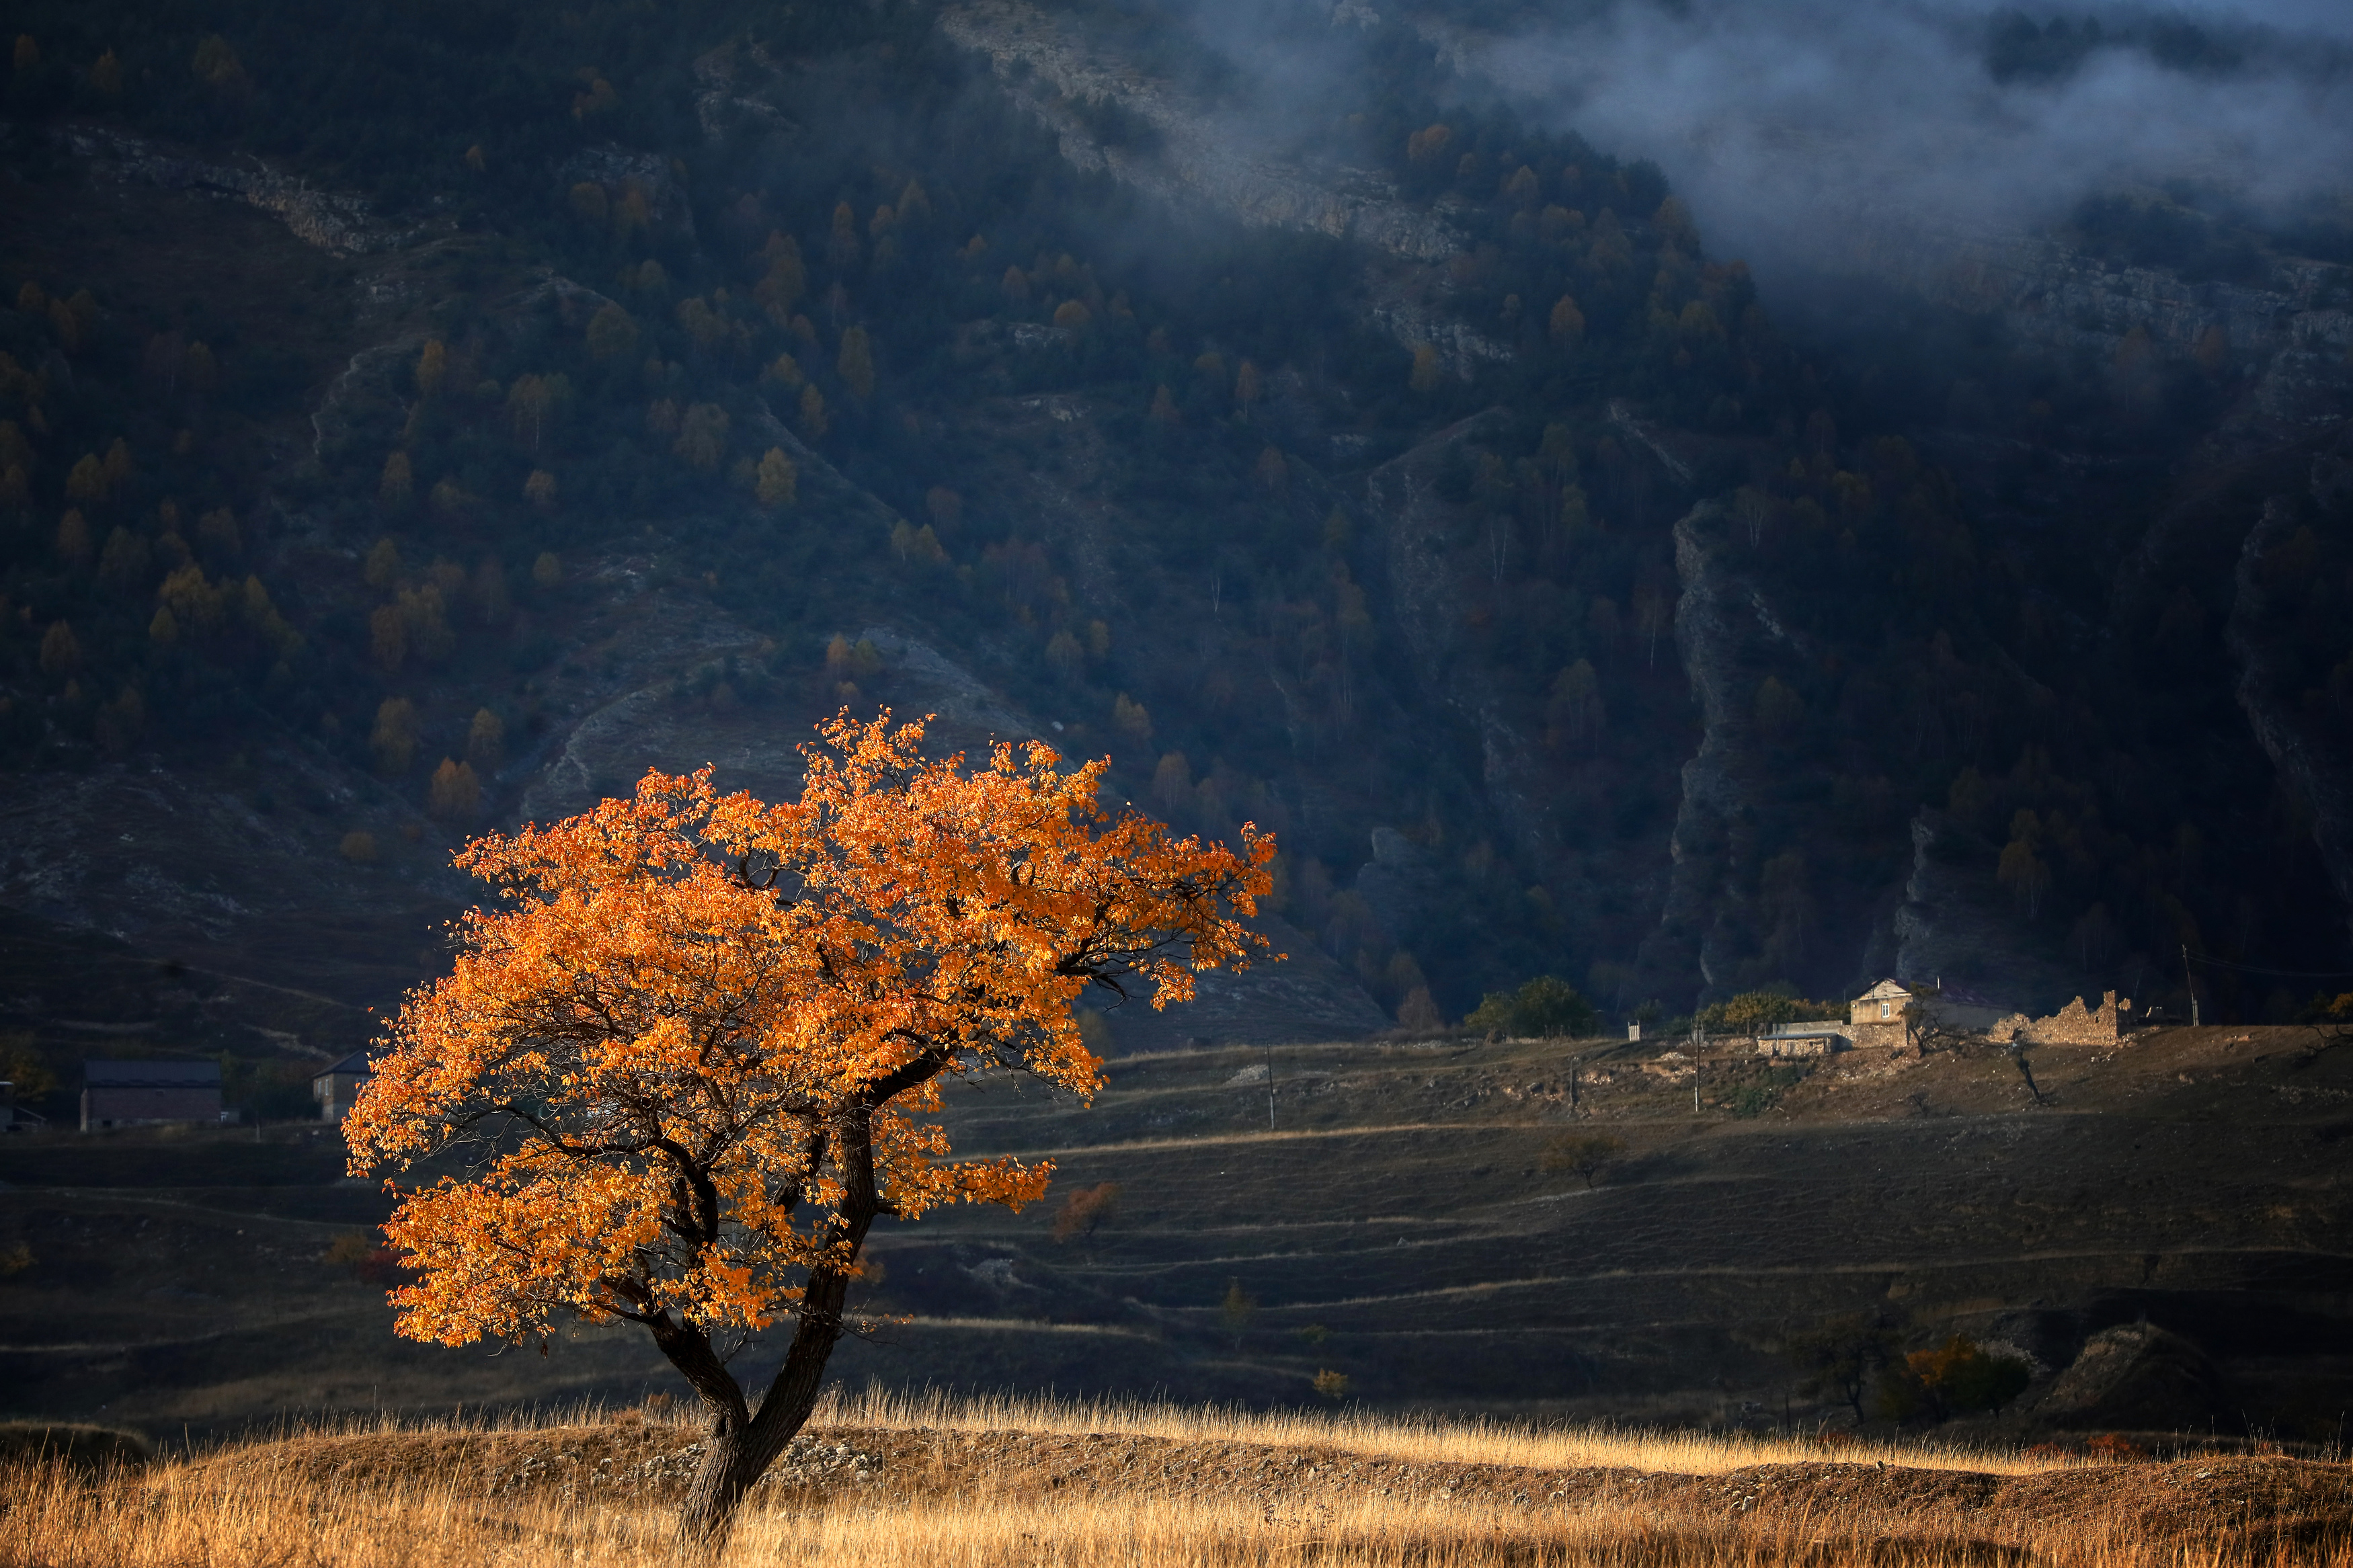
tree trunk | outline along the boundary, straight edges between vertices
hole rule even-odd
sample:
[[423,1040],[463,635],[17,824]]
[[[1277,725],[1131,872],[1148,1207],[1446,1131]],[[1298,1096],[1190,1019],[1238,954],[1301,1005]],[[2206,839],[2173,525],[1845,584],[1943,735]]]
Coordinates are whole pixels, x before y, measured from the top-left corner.
[[[842,1313],[851,1276],[842,1269],[819,1268],[810,1274],[798,1309],[796,1331],[783,1364],[755,1413],[743,1420],[740,1394],[732,1408],[723,1396],[714,1400],[695,1369],[665,1342],[661,1348],[703,1394],[714,1415],[709,1447],[681,1512],[681,1537],[689,1545],[708,1550],[723,1544],[735,1511],[746,1492],[770,1468],[805,1425],[817,1401],[830,1352],[842,1333]],[[833,1234],[854,1260],[881,1206],[875,1184],[870,1127],[863,1114],[839,1131],[839,1158],[848,1190],[837,1213]],[[717,1367],[730,1390],[737,1387],[732,1376]]]
[[692,1545],[713,1547],[723,1542],[744,1496],[776,1460],[805,1425],[817,1402],[829,1354],[840,1333],[839,1310],[848,1288],[848,1277],[828,1272],[811,1280],[790,1350],[774,1383],[747,1424],[733,1425],[723,1418],[715,1422],[703,1459],[681,1509],[681,1538]]

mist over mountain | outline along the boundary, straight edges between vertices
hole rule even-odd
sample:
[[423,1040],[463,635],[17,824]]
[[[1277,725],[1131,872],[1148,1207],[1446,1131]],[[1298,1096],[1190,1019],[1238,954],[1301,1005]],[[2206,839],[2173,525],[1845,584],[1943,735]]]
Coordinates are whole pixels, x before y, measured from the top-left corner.
[[1952,4],[1703,4],[1688,5],[1616,5],[1568,17],[1504,26],[1463,47],[1469,63],[1606,146],[1641,148],[1665,167],[1719,241],[1759,260],[1821,260],[1824,228],[1874,216],[1957,228],[2042,226],[2101,189],[2179,184],[2275,218],[2341,203],[2353,133],[2353,58],[2343,12],[2312,5],[2194,6],[2163,11],[2105,7],[2032,15],[2013,7]]
[[1968,0],[1876,0],[1858,5],[1630,0],[1532,5],[1240,6],[1211,1],[1149,13],[1177,17],[1250,86],[1272,142],[1299,121],[1303,103],[1338,102],[1378,66],[1391,24],[1430,44],[1453,72],[1451,97],[1508,102],[1535,124],[1576,132],[1609,152],[1661,164],[1721,248],[1761,265],[1819,265],[1838,254],[1829,231],[1862,220],[1953,229],[2019,229],[2059,221],[2086,197],[2116,189],[2167,188],[2263,221],[2344,225],[2347,157],[2353,153],[2353,28],[2341,7],[2303,2],[2028,8]]

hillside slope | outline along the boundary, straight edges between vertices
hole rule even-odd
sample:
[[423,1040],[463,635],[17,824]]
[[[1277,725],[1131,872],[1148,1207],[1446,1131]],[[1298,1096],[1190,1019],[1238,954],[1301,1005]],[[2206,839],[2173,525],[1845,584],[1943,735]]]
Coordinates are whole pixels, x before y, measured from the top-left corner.
[[[1134,1022],[1122,1047],[1366,1031],[1422,994],[1447,1017],[1539,972],[1567,975],[1608,1011],[1665,1017],[1776,981],[1819,994],[1891,972],[1961,979],[2037,1007],[2110,985],[2181,1013],[2172,954],[2199,950],[2211,1016],[2285,1021],[2345,962],[2348,519],[2337,372],[2313,357],[2344,330],[2337,272],[2283,249],[2249,251],[2271,283],[2217,293],[2042,240],[2014,259],[2098,318],[2055,356],[2029,279],[1793,339],[1650,166],[1518,121],[1402,22],[1338,35],[1366,69],[1274,137],[1247,115],[1255,70],[1171,23],[1089,6],[899,5],[814,16],[712,0],[668,26],[541,5],[406,33],[371,11],[289,28],[278,0],[237,0],[210,26],[147,27],[111,1],[29,10],[27,63],[9,78],[0,224],[0,899],[66,967],[0,994],[0,1019],[62,1083],[108,1029],[158,1050],[238,1049],[277,1114],[439,957],[438,926],[469,896],[444,859],[466,831],[570,810],[659,764],[718,763],[726,784],[788,791],[808,722],[843,704],[941,712],[950,742],[1034,735],[1115,762],[1119,793],[1190,830],[1275,829],[1293,968],[1185,1018]],[[2274,299],[2300,312],[2288,336],[2204,331]]]
[[[841,1376],[913,1384],[1298,1403],[1325,1369],[1377,1404],[1736,1426],[1845,1417],[1836,1397],[1804,1394],[1779,1346],[1841,1314],[1881,1312],[1914,1349],[1958,1332],[2010,1342],[2055,1373],[2098,1331],[2143,1320],[2188,1338],[2215,1369],[2202,1405],[2179,1405],[2168,1425],[2326,1441],[2353,1378],[2343,1346],[2353,1259],[2344,1247],[2353,1054],[2307,1029],[2158,1030],[2109,1053],[2042,1048],[2030,1057],[2040,1101],[2009,1054],[1986,1047],[1901,1058],[1858,1051],[1808,1067],[1706,1059],[1694,1111],[1691,1063],[1651,1046],[1437,1040],[1192,1050],[1123,1058],[1091,1110],[1003,1079],[957,1091],[947,1117],[960,1152],[1049,1155],[1059,1168],[1049,1203],[1023,1215],[955,1212],[876,1233],[866,1333],[838,1354]],[[397,1342],[376,1289],[322,1255],[384,1205],[367,1184],[345,1182],[323,1137],[230,1136],[10,1142],[0,1153],[0,1245],[29,1245],[36,1266],[0,1283],[0,1355],[12,1412],[218,1428],[301,1407],[431,1409],[599,1394],[628,1400],[670,1384],[668,1371],[629,1333],[578,1332],[542,1360]],[[1546,1142],[1568,1130],[1621,1141],[1594,1185],[1543,1169]],[[1073,1191],[1116,1183],[1113,1212],[1092,1231],[1055,1239],[1055,1216]]]

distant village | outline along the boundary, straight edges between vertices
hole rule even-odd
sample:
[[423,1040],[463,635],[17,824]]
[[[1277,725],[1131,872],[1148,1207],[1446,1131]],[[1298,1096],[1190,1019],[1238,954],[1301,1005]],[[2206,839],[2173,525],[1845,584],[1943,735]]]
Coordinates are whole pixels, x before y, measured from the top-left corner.
[[2001,1045],[2115,1046],[2124,1037],[2132,1003],[2109,990],[2097,1008],[2089,1008],[2079,995],[2054,1015],[2037,1018],[1961,989],[1935,984],[1914,987],[1891,978],[1883,980],[1849,1003],[1848,1018],[1789,1022],[1751,1037],[1756,1054],[1770,1057],[1808,1057],[1859,1048],[1904,1048],[1934,1033],[1979,1036]]
[[[1934,984],[1913,986],[1889,977],[1851,1000],[1847,1018],[1790,1021],[1759,1033],[1703,1042],[1769,1058],[1809,1058],[1858,1049],[1905,1049],[1935,1034],[1975,1036],[2009,1046],[2116,1046],[2126,1037],[2133,1003],[2107,991],[2095,1009],[2078,997],[2053,1015],[2036,1018],[1962,989]],[[235,1123],[240,1113],[224,1104],[222,1069],[216,1061],[162,1060],[89,1060],[79,1106],[80,1131],[182,1124]],[[317,1071],[311,1082],[321,1121],[334,1125],[348,1112],[371,1068],[366,1054],[360,1050]],[[42,1116],[16,1103],[12,1086],[0,1081],[0,1131],[35,1131],[49,1125]],[[1628,1026],[1629,1040],[1642,1039],[1641,1025]]]

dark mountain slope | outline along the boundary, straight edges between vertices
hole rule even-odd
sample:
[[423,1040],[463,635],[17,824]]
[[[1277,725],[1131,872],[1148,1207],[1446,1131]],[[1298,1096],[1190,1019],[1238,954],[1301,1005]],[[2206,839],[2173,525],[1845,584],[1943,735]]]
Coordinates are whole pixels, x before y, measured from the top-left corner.
[[[2312,460],[2335,437],[2326,269],[2281,251],[2263,263],[2312,327],[2292,345],[2205,337],[2197,310],[2253,320],[2243,295],[2176,298],[2146,268],[2046,255],[2088,335],[2059,346],[2021,295],[1887,309],[1856,338],[1786,338],[1650,169],[1478,109],[1409,28],[1366,34],[1373,71],[1274,136],[1250,116],[1250,73],[1149,18],[1008,6],[566,11],[527,4],[476,17],[353,7],[294,26],[258,0],[219,12],[36,5],[8,90],[0,376],[5,900],[23,914],[261,987],[379,1006],[432,967],[436,923],[465,896],[439,863],[468,828],[573,809],[658,762],[780,792],[810,720],[842,704],[940,711],[947,742],[1036,733],[1114,762],[1122,793],[1191,829],[1271,825],[1285,844],[1279,916],[1323,957],[1186,1020],[1114,1020],[1126,1045],[1363,1029],[1409,1004],[1459,1016],[1485,991],[1553,971],[1614,1009],[1667,1014],[1777,980],[1819,994],[1885,971],[1965,980],[2043,1005],[2116,984],[2158,1002],[2181,943],[2261,969],[2318,973],[2347,963],[2340,883],[2346,498]],[[2316,980],[2215,971],[2208,1005],[2242,1017],[2293,1014]],[[5,999],[57,1066],[79,1053],[58,994],[100,985],[102,966]],[[289,1004],[248,1021],[338,1053],[363,1033]]]

